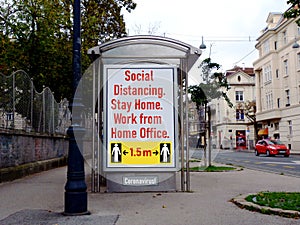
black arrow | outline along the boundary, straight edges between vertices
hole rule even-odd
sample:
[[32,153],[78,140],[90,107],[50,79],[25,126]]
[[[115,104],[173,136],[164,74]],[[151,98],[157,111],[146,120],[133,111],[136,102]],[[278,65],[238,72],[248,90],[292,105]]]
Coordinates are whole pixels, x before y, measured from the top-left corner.
[[125,155],[128,153],[130,153],[125,150],[123,152],[124,156]]
[[153,153],[153,154],[158,155],[158,151],[156,149]]

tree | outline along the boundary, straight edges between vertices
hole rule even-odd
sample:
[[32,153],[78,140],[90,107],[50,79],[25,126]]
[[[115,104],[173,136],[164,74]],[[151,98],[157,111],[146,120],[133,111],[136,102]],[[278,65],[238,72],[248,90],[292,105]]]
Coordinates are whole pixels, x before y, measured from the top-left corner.
[[223,73],[218,71],[221,66],[217,63],[211,62],[211,58],[206,58],[208,59],[203,60],[199,67],[201,70],[201,75],[203,82],[198,85],[193,85],[188,88],[188,91],[191,95],[191,100],[196,103],[196,106],[199,111],[200,107],[205,105],[213,99],[223,97],[231,108],[233,105],[228,97],[226,93],[230,88],[226,77]]
[[145,28],[143,28],[141,24],[135,24],[135,26],[134,26],[133,30],[135,34],[139,35],[146,32],[146,33],[150,35],[154,35],[157,34],[160,28],[160,22],[153,22],[155,23],[150,23],[149,22],[148,27],[146,31]]
[[69,97],[68,93],[71,91],[71,80],[69,74],[72,74],[71,62],[72,60],[70,52],[72,45],[70,34],[71,21],[70,18],[70,7],[66,7],[69,3],[66,1],[52,0],[48,1],[44,0],[13,0],[11,1],[5,1],[1,6],[1,27],[5,42],[3,44],[7,47],[2,50],[2,55],[0,63],[2,66],[1,71],[5,74],[9,74],[18,69],[22,69],[30,75],[38,91],[42,90],[44,86],[49,86],[54,91],[57,98],[60,98],[64,96]]
[[129,12],[135,9],[136,5],[132,0],[82,0],[82,35],[82,60],[83,70],[87,69],[90,64],[90,60],[86,53],[89,48],[93,47],[110,40],[127,36],[125,24],[123,16],[121,13],[122,8],[124,8]]
[[258,128],[258,124],[256,120],[256,101],[245,101],[247,102],[237,104],[236,107],[236,109],[240,109],[244,110],[244,114],[248,119],[249,120],[251,125],[253,125],[254,129],[254,142],[256,143],[258,139],[258,134],[257,136]]
[[[285,18],[296,18],[300,16],[300,1],[298,0],[288,0],[287,3],[287,4],[291,5],[290,9],[285,12],[284,15]],[[297,19],[296,22],[299,27],[300,25],[300,19]]]
[[[0,46],[0,71],[4,74],[9,74],[18,69],[22,69],[31,76],[38,91],[42,90],[43,86],[48,86],[54,92],[56,99],[60,99],[64,97],[71,98],[72,94],[72,27],[73,9],[71,0],[0,0],[0,35],[1,39]],[[134,10],[136,4],[131,0],[81,0],[82,36],[82,70],[84,71],[90,63],[86,53],[89,48],[114,38],[118,38],[126,35],[124,19],[120,12],[123,7],[128,11]]]
[[[201,70],[201,77],[203,82],[198,85],[193,85],[188,87],[188,91],[191,95],[191,101],[195,102],[199,117],[200,127],[200,133],[199,131],[200,136],[204,137],[205,142],[204,145],[204,160],[206,166],[206,131],[208,131],[209,143],[209,155],[208,159],[209,167],[211,164],[211,149],[210,142],[211,138],[210,127],[211,112],[209,106],[207,109],[207,104],[213,99],[223,97],[231,108],[233,105],[228,97],[226,93],[230,88],[226,77],[223,73],[218,71],[221,66],[217,63],[212,62],[210,58],[206,58],[208,59],[203,60],[199,67]],[[205,116],[207,112],[208,118],[206,122],[206,117]],[[198,142],[201,140],[199,138]]]

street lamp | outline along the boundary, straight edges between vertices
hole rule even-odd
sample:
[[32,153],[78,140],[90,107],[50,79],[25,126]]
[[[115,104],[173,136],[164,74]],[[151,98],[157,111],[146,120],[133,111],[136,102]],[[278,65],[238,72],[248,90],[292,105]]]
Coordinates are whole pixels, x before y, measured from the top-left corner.
[[[72,102],[70,102],[69,106],[72,111],[72,123],[67,132],[69,137],[68,167],[67,172],[67,181],[65,187],[65,204],[64,215],[69,215],[73,216],[80,215],[85,215],[90,214],[87,208],[87,186],[85,182],[84,161],[83,155],[81,151],[79,151],[83,149],[82,142],[82,138],[85,132],[84,128],[80,126],[81,119],[79,115],[75,115],[74,111],[80,112],[83,108],[81,101],[81,89],[77,90],[77,94],[75,99],[75,93],[79,83],[81,76],[81,56],[80,15],[80,0],[74,0],[74,8],[73,12],[74,16],[73,29],[73,87],[72,85],[73,97]],[[81,137],[75,139],[75,133],[79,134],[78,137]]]
[[[207,47],[204,43],[204,39],[202,35],[202,42],[199,48],[202,50],[206,49]],[[209,53],[209,59],[211,55],[211,51],[213,43],[210,44]]]
[[202,42],[199,48],[202,49],[200,50],[206,49],[206,45],[204,44],[203,35],[202,38]]

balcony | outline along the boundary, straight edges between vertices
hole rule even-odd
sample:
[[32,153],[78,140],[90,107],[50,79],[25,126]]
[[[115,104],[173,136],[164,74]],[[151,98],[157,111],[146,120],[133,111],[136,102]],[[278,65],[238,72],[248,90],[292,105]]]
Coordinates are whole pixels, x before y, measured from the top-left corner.
[[281,114],[281,110],[277,109],[277,111],[275,108],[274,110],[270,110],[257,113],[256,116],[256,120],[258,121],[262,121],[276,119],[280,119],[282,117]]

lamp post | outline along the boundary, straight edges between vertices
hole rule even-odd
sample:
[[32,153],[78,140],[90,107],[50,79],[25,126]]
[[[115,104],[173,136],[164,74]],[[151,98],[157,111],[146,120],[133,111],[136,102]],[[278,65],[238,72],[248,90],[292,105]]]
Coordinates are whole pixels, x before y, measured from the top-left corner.
[[207,125],[208,129],[208,166],[211,166],[211,146],[212,148],[211,144],[212,146],[211,133],[211,110],[210,106],[207,106],[208,122],[207,121],[208,127]]
[[[82,138],[86,130],[80,125],[81,119],[79,114],[73,111],[81,112],[83,108],[81,101],[81,90],[78,86],[81,76],[81,52],[80,19],[80,0],[74,0],[74,7],[73,12],[74,16],[73,29],[73,84],[72,88],[73,93],[73,97],[72,101],[69,106],[72,111],[72,123],[67,132],[69,137],[68,167],[67,172],[67,181],[65,187],[65,204],[64,215],[70,215],[74,216],[79,215],[86,215],[90,213],[87,209],[87,186],[85,182],[84,159],[81,151],[82,149]],[[77,94],[75,99],[75,93],[77,89]],[[78,134],[75,140],[75,133]]]
[[[211,166],[211,128],[211,110],[209,105],[208,107],[206,102],[204,108],[204,110],[205,132],[204,157],[204,162],[205,168],[207,165],[207,144],[208,144],[208,162],[208,166]],[[199,48],[203,50],[207,48],[204,42],[204,39],[202,35],[202,42]],[[209,53],[209,59],[211,56],[211,52],[212,44],[210,44]],[[207,142],[206,139],[206,138],[208,139],[208,143]],[[206,119],[206,115],[207,113],[207,117]]]

